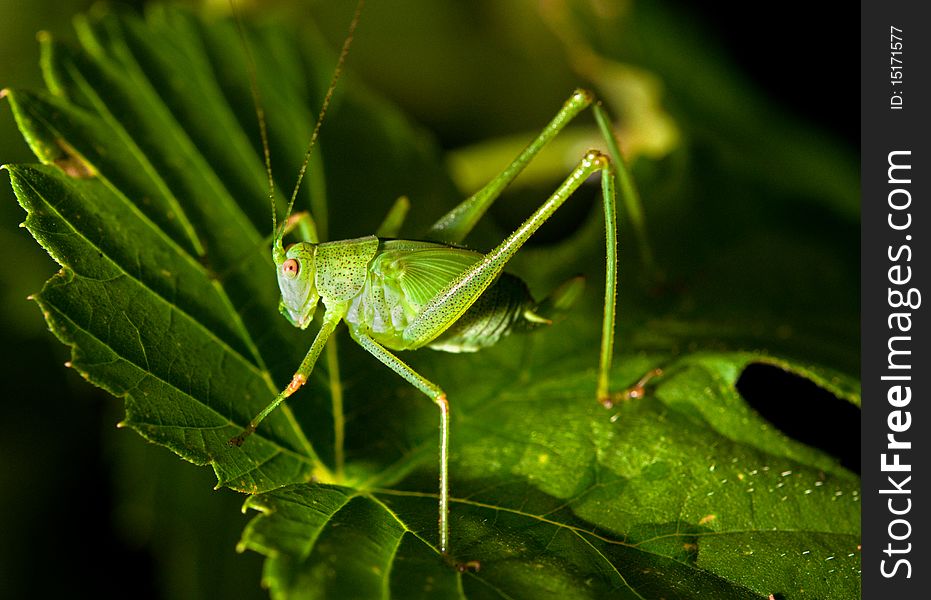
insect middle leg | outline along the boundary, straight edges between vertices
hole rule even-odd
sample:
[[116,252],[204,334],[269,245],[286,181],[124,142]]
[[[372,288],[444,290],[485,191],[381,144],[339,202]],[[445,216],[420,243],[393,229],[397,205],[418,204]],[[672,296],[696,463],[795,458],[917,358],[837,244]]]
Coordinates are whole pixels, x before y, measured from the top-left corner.
[[305,384],[328,340],[345,313],[337,310],[328,310],[324,315],[321,327],[304,359],[287,387],[283,390],[259,413],[253,418],[242,432],[229,440],[229,444],[235,446],[241,446],[247,437],[254,433],[259,424],[285,400]]
[[350,335],[366,350],[416,388],[431,398],[440,410],[440,435],[439,448],[440,452],[439,477],[439,549],[444,556],[448,553],[449,547],[448,504],[449,504],[448,465],[449,430],[449,404],[444,391],[438,386],[422,376],[396,356],[367,335],[350,327]]

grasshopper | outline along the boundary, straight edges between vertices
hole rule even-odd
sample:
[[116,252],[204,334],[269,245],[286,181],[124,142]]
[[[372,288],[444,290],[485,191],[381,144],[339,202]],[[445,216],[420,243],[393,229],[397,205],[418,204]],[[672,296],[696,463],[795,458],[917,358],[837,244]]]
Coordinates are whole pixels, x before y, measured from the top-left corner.
[[[492,345],[510,333],[530,330],[552,323],[552,317],[567,308],[582,290],[582,278],[569,279],[542,302],[535,302],[523,280],[503,271],[509,261],[531,236],[591,175],[600,174],[606,229],[606,276],[602,335],[595,398],[608,408],[618,399],[641,397],[647,380],[660,372],[654,370],[625,392],[611,394],[609,381],[614,339],[617,263],[616,175],[625,196],[635,195],[604,110],[589,91],[576,89],[548,125],[504,170],[484,187],[437,220],[420,239],[395,239],[407,209],[406,197],[397,202],[376,234],[349,240],[320,242],[312,216],[306,212],[292,214],[294,200],[349,47],[363,4],[359,2],[312,135],[284,221],[279,226],[275,222],[274,191],[263,115],[253,72],[252,91],[264,149],[273,221],[272,253],[281,295],[280,312],[291,324],[304,330],[312,322],[319,304],[324,303],[322,323],[306,355],[287,386],[229,443],[240,447],[267,416],[305,384],[334,330],[343,321],[355,342],[429,398],[439,410],[439,490],[438,549],[444,557],[449,557],[449,488],[448,463],[450,403],[443,389],[406,364],[395,352],[428,348],[449,352],[473,352]],[[587,152],[564,181],[538,209],[496,247],[484,254],[458,246],[509,184],[568,123],[590,106],[613,159],[595,149]],[[300,242],[284,245],[283,237],[296,231],[302,236]]]

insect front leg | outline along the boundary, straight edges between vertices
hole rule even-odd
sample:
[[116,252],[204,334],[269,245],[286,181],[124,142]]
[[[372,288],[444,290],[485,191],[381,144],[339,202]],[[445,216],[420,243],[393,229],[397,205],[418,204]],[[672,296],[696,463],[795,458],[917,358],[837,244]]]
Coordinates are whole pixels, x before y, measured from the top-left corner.
[[322,325],[305,357],[286,388],[281,391],[272,401],[255,416],[241,433],[229,440],[229,444],[236,446],[241,446],[247,437],[254,433],[259,424],[287,398],[299,389],[307,380],[311,373],[316,362],[324,348],[327,341],[344,315],[344,311],[336,311],[328,309],[324,315]]

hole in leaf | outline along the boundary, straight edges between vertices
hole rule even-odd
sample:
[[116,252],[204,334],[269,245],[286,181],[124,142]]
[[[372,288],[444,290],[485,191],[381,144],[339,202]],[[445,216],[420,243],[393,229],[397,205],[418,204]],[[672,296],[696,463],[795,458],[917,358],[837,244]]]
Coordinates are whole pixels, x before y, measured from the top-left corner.
[[772,365],[761,363],[752,363],[745,368],[736,384],[737,391],[759,413],[785,434],[805,444],[819,449],[837,458],[845,468],[860,474],[860,409],[817,385],[811,380]]

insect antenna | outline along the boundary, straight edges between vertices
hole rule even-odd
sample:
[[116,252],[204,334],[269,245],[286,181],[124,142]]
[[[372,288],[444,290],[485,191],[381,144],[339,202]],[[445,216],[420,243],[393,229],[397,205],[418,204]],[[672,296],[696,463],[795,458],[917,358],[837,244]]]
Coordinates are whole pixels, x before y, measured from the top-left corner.
[[364,5],[364,0],[359,0],[349,26],[349,30],[339,54],[334,72],[324,97],[310,140],[306,149],[295,186],[290,198],[284,220],[278,226],[275,196],[275,186],[271,163],[269,138],[265,114],[257,81],[257,70],[255,61],[249,45],[242,20],[233,0],[229,0],[236,22],[239,36],[244,50],[252,100],[259,127],[268,186],[268,197],[271,208],[274,237],[273,246],[275,253],[282,252],[282,240],[304,176],[307,170],[309,160],[331,100],[342,72]]
[[[318,137],[322,124],[343,69],[344,64],[353,40],[355,31],[359,21],[364,5],[364,0],[359,0],[349,26],[349,30],[341,49],[334,72],[326,92],[309,142],[298,175],[287,209],[285,219],[286,223],[290,216],[304,176],[306,172],[312,150]],[[277,242],[280,243],[280,236]]]
[[241,16],[237,10],[234,0],[229,0],[230,6],[236,22],[238,32],[246,58],[246,65],[249,78],[251,97],[258,122],[263,152],[268,185],[268,196],[271,208],[273,226],[272,231],[277,231],[277,221],[275,197],[275,187],[271,163],[268,135],[265,114],[257,82],[257,69],[246,35]]

